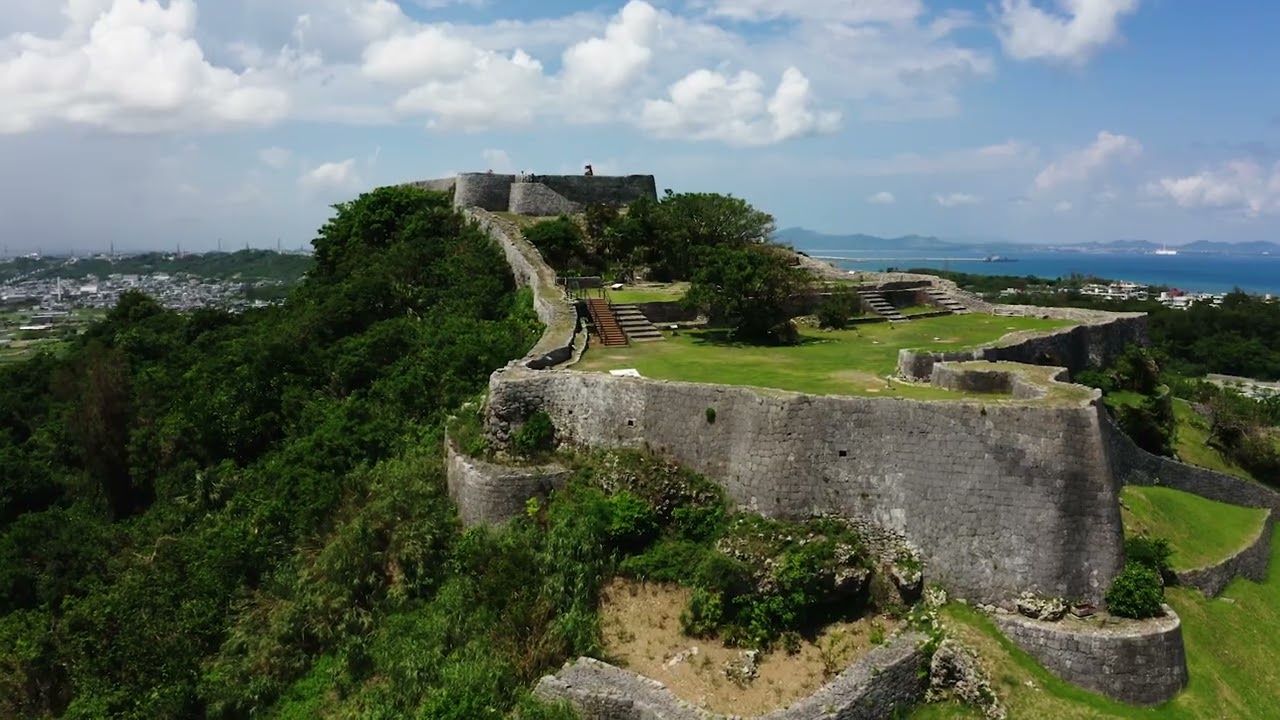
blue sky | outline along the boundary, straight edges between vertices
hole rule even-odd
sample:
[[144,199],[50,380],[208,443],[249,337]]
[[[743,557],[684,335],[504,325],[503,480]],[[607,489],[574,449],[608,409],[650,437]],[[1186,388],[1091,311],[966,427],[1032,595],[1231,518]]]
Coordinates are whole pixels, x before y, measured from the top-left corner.
[[822,231],[1004,238],[1032,243],[1142,238],[1175,243],[1196,240],[1280,240],[1280,51],[1272,36],[1280,23],[1280,4],[1249,0],[786,0],[634,0],[630,2],[459,0],[6,0],[0,31],[0,239],[10,252],[119,249],[305,245],[329,214],[328,205],[378,185],[481,169],[576,172],[588,161],[601,173],[654,173],[660,188],[733,193],[776,215],[780,227],[799,225]]

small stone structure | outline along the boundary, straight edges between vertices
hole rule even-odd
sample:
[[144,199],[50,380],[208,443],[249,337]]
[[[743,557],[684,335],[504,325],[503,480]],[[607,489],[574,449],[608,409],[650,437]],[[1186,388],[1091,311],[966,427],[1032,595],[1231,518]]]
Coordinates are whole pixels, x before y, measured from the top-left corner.
[[[926,657],[920,647],[925,637],[917,633],[906,633],[873,650],[811,696],[783,709],[760,716],[760,720],[879,720],[896,716],[896,712],[914,707],[923,697],[928,682],[922,671]],[[681,700],[659,682],[594,659],[578,658],[555,675],[542,678],[534,693],[547,700],[565,700],[572,704],[585,720],[729,720]]]
[[1032,366],[978,362],[946,362],[933,364],[930,384],[940,388],[971,393],[1004,394],[1018,400],[1040,400],[1046,398],[1051,388],[1055,385],[1086,397],[1092,394],[1083,387],[1068,384],[1069,374],[1065,368]]
[[1082,620],[1070,617],[1054,622],[1036,620],[1014,613],[996,613],[991,617],[1002,632],[1057,676],[1079,686],[1125,702],[1141,705],[1155,705],[1169,700],[1186,686],[1188,677],[1179,617],[1166,605],[1166,616],[1141,621],[1110,619],[1108,624],[1103,624],[1101,615]]
[[529,499],[545,500],[553,490],[563,487],[571,474],[569,470],[557,465],[522,467],[505,466],[465,456],[451,439],[446,438],[446,475],[449,494],[457,506],[464,526],[501,523],[524,512]]

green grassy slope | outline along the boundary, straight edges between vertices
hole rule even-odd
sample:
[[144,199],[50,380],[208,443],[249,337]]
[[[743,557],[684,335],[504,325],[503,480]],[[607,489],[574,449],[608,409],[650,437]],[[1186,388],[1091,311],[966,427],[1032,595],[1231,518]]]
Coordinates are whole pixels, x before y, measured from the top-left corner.
[[737,385],[748,385],[819,394],[886,395],[942,399],[961,395],[932,387],[885,383],[885,377],[895,372],[899,349],[957,350],[992,342],[1011,332],[1023,330],[1047,330],[1067,326],[1069,322],[1036,318],[966,315],[922,319],[903,324],[875,324],[842,331],[806,331],[802,345],[791,347],[757,347],[724,342],[712,331],[691,331],[668,337],[667,342],[635,344],[620,348],[592,347],[574,369],[599,371],[635,367],[642,375],[653,378]]
[[1168,539],[1175,550],[1170,562],[1176,570],[1194,569],[1219,562],[1243,547],[1256,537],[1265,519],[1266,510],[1241,507],[1205,499],[1193,494],[1162,487],[1129,487],[1123,488],[1121,495],[1124,524],[1127,535],[1146,535]]

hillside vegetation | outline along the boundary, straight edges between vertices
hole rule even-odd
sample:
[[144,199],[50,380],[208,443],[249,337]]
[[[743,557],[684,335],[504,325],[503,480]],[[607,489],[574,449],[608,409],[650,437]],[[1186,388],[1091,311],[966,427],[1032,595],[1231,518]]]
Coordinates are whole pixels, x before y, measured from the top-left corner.
[[177,255],[170,253],[152,252],[112,259],[99,257],[81,258],[71,261],[65,258],[46,257],[42,258],[21,257],[0,264],[0,282],[16,279],[51,279],[60,277],[67,280],[83,279],[91,275],[102,278],[112,274],[143,275],[154,273],[184,273],[204,278],[224,280],[273,280],[289,283],[296,283],[314,264],[311,255],[279,253],[267,250],[245,249],[240,251]]

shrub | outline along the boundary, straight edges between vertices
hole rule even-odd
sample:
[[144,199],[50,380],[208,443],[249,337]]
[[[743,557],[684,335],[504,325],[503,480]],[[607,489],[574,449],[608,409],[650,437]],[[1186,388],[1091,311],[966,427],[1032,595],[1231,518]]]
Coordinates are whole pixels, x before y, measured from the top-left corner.
[[821,327],[832,329],[842,329],[846,327],[851,316],[856,314],[860,306],[857,296],[848,288],[837,288],[827,297],[820,302],[814,313]]
[[513,451],[518,455],[524,457],[534,457],[553,449],[555,441],[555,428],[549,415],[544,411],[539,410],[529,416],[521,426],[512,434],[511,443]]
[[659,582],[686,583],[693,577],[706,556],[712,552],[703,545],[683,540],[663,540],[653,545],[641,554],[625,558],[619,565],[619,574],[639,580]]
[[1150,537],[1133,537],[1125,540],[1125,554],[1128,562],[1141,564],[1154,570],[1163,577],[1168,577],[1172,570],[1169,560],[1173,551],[1166,539]]
[[705,413],[706,421],[710,424],[714,424],[716,420],[717,414],[715,408],[707,407]]
[[640,549],[649,544],[658,532],[658,519],[653,508],[641,499],[625,490],[610,497],[608,503],[611,513],[608,535],[612,545],[625,552],[632,552]]
[[724,529],[726,518],[724,505],[720,503],[712,503],[705,505],[688,505],[676,507],[672,514],[673,528],[678,535],[691,540],[710,540],[719,535]]
[[1159,574],[1148,566],[1135,562],[1129,562],[1114,580],[1105,597],[1108,611],[1113,615],[1138,619],[1160,616],[1163,612],[1164,588]]
[[724,610],[722,597],[719,593],[701,588],[697,588],[693,591],[688,607],[681,613],[680,620],[682,630],[685,634],[695,637],[704,637],[714,634],[721,624]]

